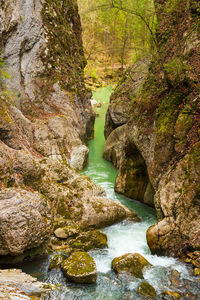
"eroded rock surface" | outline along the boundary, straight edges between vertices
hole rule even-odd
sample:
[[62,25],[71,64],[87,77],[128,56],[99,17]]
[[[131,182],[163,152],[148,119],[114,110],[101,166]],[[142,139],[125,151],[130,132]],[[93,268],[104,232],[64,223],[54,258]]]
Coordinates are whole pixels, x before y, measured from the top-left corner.
[[38,280],[37,279],[33,277],[22,272],[21,270],[17,269],[12,269],[8,270],[0,270],[0,298],[6,300],[13,300],[17,299],[21,300],[26,299],[24,300],[34,299],[41,299],[40,296],[44,295],[51,291],[51,290],[55,289],[55,286],[36,281]]
[[67,224],[71,220],[86,230],[91,227],[102,227],[120,221],[129,216],[136,217],[136,215],[122,205],[107,199],[104,190],[97,186],[88,177],[79,175],[73,168],[80,170],[84,167],[88,159],[87,141],[93,137],[94,114],[90,102],[91,92],[86,89],[83,78],[83,70],[85,66],[85,59],[83,53],[80,18],[76,1],[65,0],[59,2],[34,0],[0,1],[0,50],[7,66],[11,78],[5,78],[4,83],[0,82],[0,214],[0,254],[4,255],[8,254],[15,255],[21,254],[26,250],[37,247],[53,234],[51,225],[59,220]]
[[[155,206],[159,222],[147,231],[147,241],[153,253],[175,255],[189,251],[194,243],[193,251],[195,251],[195,239],[198,248],[198,237],[200,230],[199,216],[200,212],[199,208],[200,194],[199,184],[200,178],[200,99],[199,94],[200,70],[199,1],[196,0],[182,1],[178,10],[170,1],[156,1],[156,11],[158,19],[157,31],[159,58],[155,56],[149,64],[149,70],[143,78],[143,84],[137,89],[131,80],[128,71],[125,80],[120,83],[113,95],[108,111],[105,132],[107,139],[105,149],[105,157],[115,163],[116,156],[121,158],[117,166],[119,170],[115,187],[118,192],[151,205]],[[113,139],[122,124],[126,123],[125,141],[121,144],[122,138]],[[126,119],[119,118],[120,105]],[[183,65],[182,71],[178,72],[178,66]]]

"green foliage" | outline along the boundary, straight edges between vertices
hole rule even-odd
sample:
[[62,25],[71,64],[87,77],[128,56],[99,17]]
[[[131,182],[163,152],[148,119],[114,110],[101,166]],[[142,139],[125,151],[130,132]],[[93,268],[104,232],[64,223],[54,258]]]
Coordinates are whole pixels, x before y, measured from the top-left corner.
[[155,30],[155,17],[154,0],[117,0],[113,1],[107,0],[79,0],[79,10],[82,18],[83,34],[83,38],[85,49],[86,57],[89,63],[88,70],[91,68],[90,65],[102,68],[102,64],[108,71],[111,65],[113,72],[118,68],[124,70],[127,66],[132,64],[141,57],[143,57],[149,53],[153,43],[152,40],[152,36]]
[[0,60],[0,87],[3,83],[3,80],[6,79],[11,79],[11,77],[7,71],[7,68],[5,62],[1,57]]

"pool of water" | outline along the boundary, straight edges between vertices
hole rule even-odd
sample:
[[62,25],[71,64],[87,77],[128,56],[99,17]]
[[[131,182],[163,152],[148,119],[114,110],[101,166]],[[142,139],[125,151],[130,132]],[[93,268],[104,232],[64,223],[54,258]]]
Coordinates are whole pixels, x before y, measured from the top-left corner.
[[[117,277],[111,269],[111,265],[112,259],[126,253],[139,253],[145,257],[153,266],[145,272],[144,279],[154,286],[158,294],[164,290],[169,290],[170,281],[169,278],[170,272],[175,269],[181,273],[181,277],[183,280],[181,290],[190,290],[197,295],[199,288],[186,265],[173,258],[165,257],[159,257],[151,254],[146,241],[146,230],[157,221],[154,209],[136,201],[127,198],[114,192],[114,183],[117,172],[113,165],[102,158],[104,143],[104,132],[105,115],[108,105],[112,87],[108,87],[97,90],[93,97],[103,105],[99,108],[95,108],[96,113],[99,115],[96,119],[95,126],[95,139],[89,142],[90,154],[89,165],[81,173],[92,178],[93,181],[104,188],[109,198],[120,202],[135,211],[142,219],[142,223],[134,223],[130,221],[125,221],[108,227],[102,230],[108,235],[108,249],[99,250],[90,252],[96,261],[98,272],[98,278],[96,284],[92,285],[79,285],[70,283],[65,279],[60,270],[53,270],[48,273],[48,268],[50,257],[35,262],[31,264],[26,264],[23,268],[23,270],[35,276],[40,280],[56,284],[62,284],[61,288],[50,295],[48,299],[87,300],[124,300],[141,299],[137,292],[137,287],[142,281],[141,279],[131,278],[127,276]],[[176,287],[176,291],[180,290]],[[158,295],[157,299],[161,299]],[[187,288],[184,287],[187,283]]]

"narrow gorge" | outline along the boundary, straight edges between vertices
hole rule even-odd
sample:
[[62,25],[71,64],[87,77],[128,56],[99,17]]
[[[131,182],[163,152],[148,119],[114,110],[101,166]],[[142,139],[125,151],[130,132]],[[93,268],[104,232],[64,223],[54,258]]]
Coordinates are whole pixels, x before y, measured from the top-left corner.
[[[0,247],[0,299],[79,299],[83,300],[160,299],[199,299],[200,295],[200,128],[200,6],[198,0],[155,0],[146,5],[146,17],[138,10],[136,16],[143,20],[148,32],[146,41],[135,34],[143,50],[133,64],[129,57],[132,50],[131,45],[126,52],[127,35],[123,42],[119,67],[114,61],[115,54],[104,55],[95,47],[108,36],[108,24],[104,33],[102,28],[92,42],[86,37],[88,20],[83,11],[84,2],[73,0],[0,0]],[[111,6],[103,0],[95,4],[101,12],[91,25],[97,28],[100,17],[104,18],[105,12],[117,11],[116,15],[119,20],[123,11],[127,16],[125,28],[141,26],[131,22],[134,14],[128,4],[136,5],[138,1],[111,1]],[[94,63],[99,64],[97,71],[92,68],[92,51],[96,51]],[[153,4],[153,11],[148,10]],[[149,23],[145,19],[150,16]]]

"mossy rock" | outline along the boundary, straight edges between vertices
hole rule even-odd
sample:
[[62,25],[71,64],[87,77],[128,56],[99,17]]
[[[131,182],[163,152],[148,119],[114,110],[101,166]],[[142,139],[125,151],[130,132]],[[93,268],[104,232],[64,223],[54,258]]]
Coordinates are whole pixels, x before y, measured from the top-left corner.
[[64,260],[64,259],[63,255],[59,254],[55,254],[52,258],[51,256],[50,266],[49,264],[48,270],[51,270],[56,268],[60,268],[61,265]]
[[80,250],[88,251],[92,249],[100,249],[108,247],[107,242],[107,236],[103,233],[101,231],[95,230],[91,230],[93,231],[83,232],[75,239],[69,242],[70,247],[77,249],[82,249]]
[[137,278],[139,278],[143,279],[143,271],[145,267],[151,266],[151,265],[142,255],[135,253],[137,254],[126,254],[116,258],[112,261],[112,267],[117,274],[122,273],[120,272],[125,272],[129,273]]
[[137,293],[142,295],[143,296],[148,299],[155,299],[156,297],[156,292],[153,286],[152,286],[147,282],[143,281],[145,282],[142,282],[139,286],[137,290]]
[[62,228],[58,228],[54,231],[54,235],[58,238],[63,239],[68,239],[70,237],[77,236],[79,234],[80,230],[79,226],[77,225],[70,225],[72,226],[67,226]]
[[194,268],[194,272],[193,270],[194,273],[194,276],[200,276],[200,268]]
[[86,284],[95,283],[97,279],[97,270],[96,265],[94,260],[88,253],[84,252],[74,252],[68,259],[64,260],[61,266],[64,275],[69,281],[77,283]]
[[180,294],[176,292],[168,291],[164,291],[162,294],[162,299],[171,300],[176,299],[180,299],[182,298]]

